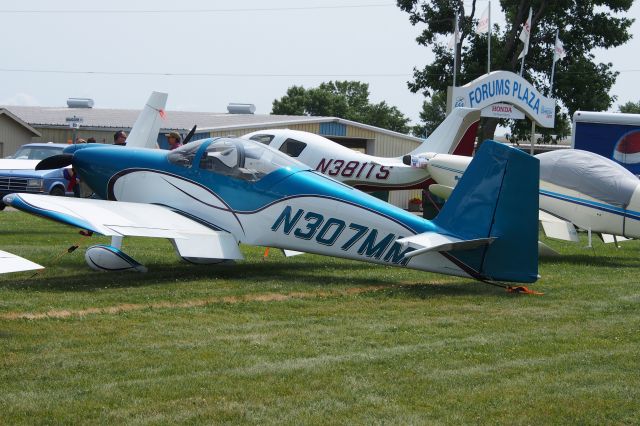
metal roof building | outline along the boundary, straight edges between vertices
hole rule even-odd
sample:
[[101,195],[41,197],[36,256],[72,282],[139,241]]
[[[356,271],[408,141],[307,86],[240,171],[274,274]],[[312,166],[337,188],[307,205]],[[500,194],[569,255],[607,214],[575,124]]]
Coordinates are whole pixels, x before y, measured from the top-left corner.
[[32,138],[42,136],[39,132],[31,126],[8,110],[0,107],[0,158],[13,154],[21,146],[27,143],[31,142]]
[[[244,114],[174,111],[165,111],[165,121],[158,139],[160,147],[166,147],[165,133],[175,130],[184,136],[195,124],[198,128],[193,140],[210,137],[223,136],[240,136],[257,130],[273,128],[286,128],[305,131],[321,135],[348,147],[368,154],[386,157],[400,156],[414,149],[423,141],[419,138],[376,127],[334,117],[289,116],[283,115]],[[51,142],[66,143],[73,139],[73,132],[67,119],[74,117],[81,119],[80,126],[75,135],[85,139],[92,137],[103,143],[112,143],[114,133],[118,130],[130,130],[141,110],[120,109],[17,106],[0,106],[10,112],[36,131],[39,135],[33,135],[33,142]],[[412,197],[421,195],[419,191],[395,191],[390,194],[389,201],[401,207],[407,207],[408,200]],[[5,156],[13,152],[5,151]]]

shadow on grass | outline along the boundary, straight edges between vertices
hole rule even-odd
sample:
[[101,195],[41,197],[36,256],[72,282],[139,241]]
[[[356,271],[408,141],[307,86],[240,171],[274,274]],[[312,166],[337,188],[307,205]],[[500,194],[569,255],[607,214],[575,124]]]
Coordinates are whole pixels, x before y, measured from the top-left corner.
[[558,256],[548,257],[542,257],[538,260],[542,264],[562,264],[585,265],[605,267],[611,267],[615,268],[620,267],[640,267],[640,259],[627,256],[622,256],[618,257],[590,252],[582,254],[570,254],[572,255],[563,254]]
[[[218,265],[193,265],[185,263],[169,264],[149,264],[149,273],[121,272],[104,273],[92,271],[83,265],[80,272],[74,271],[72,276],[63,273],[53,277],[54,268],[46,269],[32,278],[26,272],[24,277],[5,283],[0,283],[0,288],[19,289],[30,289],[40,291],[87,291],[106,288],[122,288],[167,285],[182,281],[187,285],[192,281],[209,281],[213,284],[220,280],[240,280],[250,282],[286,281],[317,286],[336,285],[342,282],[346,285],[383,285],[389,282],[382,279],[371,278],[365,269],[368,265],[332,264],[328,274],[324,266],[307,264],[298,262],[286,264],[271,262],[245,262],[236,264]],[[350,277],[348,281],[340,280],[340,271],[364,275],[360,277]]]
[[[307,286],[311,289],[321,287],[335,286],[340,287],[356,287],[381,286],[389,295],[405,294],[418,298],[428,298],[436,296],[457,296],[502,294],[505,290],[474,281],[443,283],[434,275],[425,276],[424,283],[414,284],[398,285],[397,279],[384,274],[385,268],[367,264],[333,264],[327,265],[302,263],[249,262],[229,265],[149,264],[149,272],[144,274],[128,272],[114,273],[101,273],[88,270],[72,275],[47,276],[47,270],[32,278],[28,274],[24,278],[0,284],[0,288],[34,291],[63,292],[71,291],[88,292],[108,288],[112,289],[170,285],[181,282],[188,286],[192,281],[211,281],[212,286],[219,280],[245,281],[253,286],[255,283],[280,281],[284,283]],[[406,280],[415,283],[415,276]],[[378,270],[372,271],[372,266]]]
[[477,281],[466,281],[462,282],[456,282],[431,284],[427,283],[421,284],[405,285],[392,287],[386,292],[391,295],[398,294],[418,299],[426,299],[444,296],[471,296],[476,295],[482,297],[492,296],[505,297],[518,297],[518,295],[507,293],[505,289],[487,284]]

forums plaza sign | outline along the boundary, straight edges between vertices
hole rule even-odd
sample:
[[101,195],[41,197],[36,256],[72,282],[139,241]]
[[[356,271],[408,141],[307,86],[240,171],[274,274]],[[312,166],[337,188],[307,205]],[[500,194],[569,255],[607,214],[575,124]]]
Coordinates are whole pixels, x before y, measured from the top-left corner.
[[498,103],[510,104],[515,106],[541,127],[554,128],[555,110],[555,99],[545,97],[527,81],[519,75],[506,71],[494,71],[479,78],[461,87],[449,87],[448,94],[448,111],[452,107],[463,107],[483,109]]

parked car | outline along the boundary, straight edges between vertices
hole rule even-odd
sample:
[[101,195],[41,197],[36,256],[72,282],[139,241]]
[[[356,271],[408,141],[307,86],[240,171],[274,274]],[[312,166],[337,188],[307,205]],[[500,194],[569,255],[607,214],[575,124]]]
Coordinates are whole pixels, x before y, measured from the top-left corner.
[[[73,192],[67,192],[69,181],[63,177],[63,169],[47,170],[36,171],[35,168],[39,161],[54,155],[61,154],[67,144],[43,143],[33,143],[24,145],[14,154],[4,159],[0,159],[0,198],[10,193],[22,192],[51,194],[56,196],[73,195]],[[0,211],[6,206],[0,201]]]

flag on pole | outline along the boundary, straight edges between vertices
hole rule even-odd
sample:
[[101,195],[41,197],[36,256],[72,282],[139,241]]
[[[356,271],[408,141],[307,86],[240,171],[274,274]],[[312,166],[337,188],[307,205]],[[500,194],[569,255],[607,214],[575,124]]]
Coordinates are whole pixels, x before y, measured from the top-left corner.
[[566,52],[564,48],[563,42],[556,36],[556,38],[554,50],[554,62],[555,62],[566,57]]
[[489,20],[489,16],[490,2],[489,4],[484,11],[481,16],[475,31],[477,34],[481,34],[488,33],[490,24]]
[[524,58],[528,52],[529,43],[531,30],[532,12],[532,8],[530,8],[528,18],[524,25],[522,30],[519,36],[519,38],[524,44],[523,50],[518,57],[518,59]]

